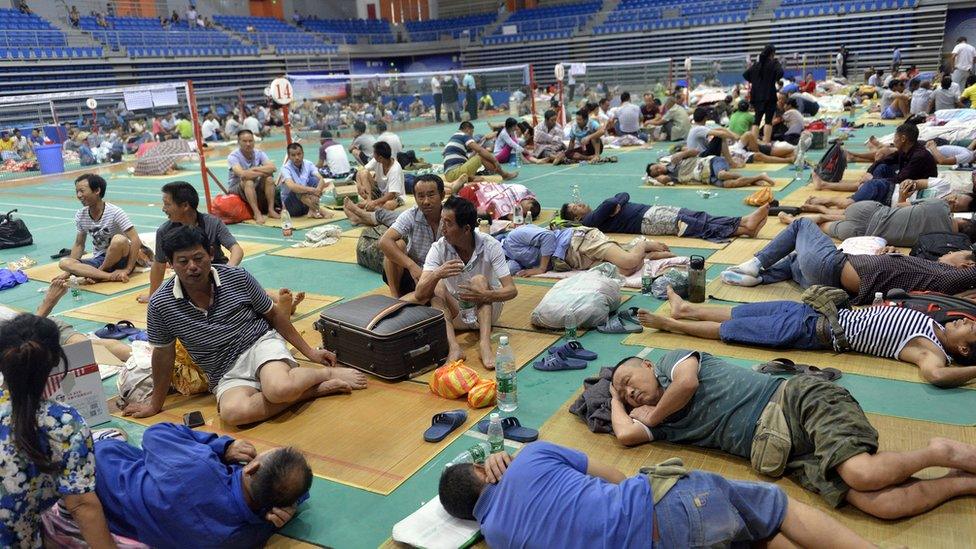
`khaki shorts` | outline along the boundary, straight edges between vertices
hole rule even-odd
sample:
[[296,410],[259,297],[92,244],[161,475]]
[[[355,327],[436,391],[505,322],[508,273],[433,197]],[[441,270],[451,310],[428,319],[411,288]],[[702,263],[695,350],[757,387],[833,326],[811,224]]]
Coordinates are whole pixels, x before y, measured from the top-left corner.
[[59,344],[63,346],[66,345],[68,340],[75,335],[82,335],[71,325],[56,317],[49,317],[49,319],[53,321],[59,330]]
[[612,240],[599,230],[593,228],[586,230],[575,229],[564,259],[555,261],[556,270],[585,270],[600,262],[604,261],[609,251],[615,248],[621,248],[620,244]]
[[289,350],[286,342],[275,330],[271,330],[259,339],[240,356],[231,368],[221,378],[218,382],[214,392],[219,407],[221,397],[227,390],[238,387],[249,387],[259,391],[261,387],[259,375],[262,367],[269,362],[280,361],[287,363],[292,367],[298,367],[298,364]]
[[[453,327],[457,330],[476,330],[480,327],[477,321],[470,324],[463,322],[460,314],[452,320]],[[492,302],[492,324],[494,325],[501,315],[503,308],[503,302]]]
[[[371,200],[376,200],[380,198],[383,194],[378,187],[374,185],[371,191]],[[397,207],[402,207],[405,203],[404,197],[398,194],[396,195]]]
[[473,178],[483,166],[481,157],[479,155],[475,155],[462,164],[454,167],[444,173],[444,180],[447,182],[455,181],[463,174],[467,175],[469,179]]

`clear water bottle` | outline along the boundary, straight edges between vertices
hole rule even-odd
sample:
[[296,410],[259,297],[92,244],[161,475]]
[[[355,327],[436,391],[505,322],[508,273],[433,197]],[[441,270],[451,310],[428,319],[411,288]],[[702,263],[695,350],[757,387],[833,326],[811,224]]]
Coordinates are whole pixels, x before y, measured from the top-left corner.
[[328,206],[334,206],[339,205],[337,201],[336,189],[334,185],[329,185],[327,189],[323,193],[320,202],[324,201]]
[[490,225],[487,219],[481,219],[479,222],[479,232],[487,235],[490,234]]
[[[460,311],[459,311],[462,322],[466,324],[475,324],[477,321],[477,309],[475,303],[463,300],[458,295],[457,297]],[[471,279],[471,273],[470,269],[472,264],[467,264],[459,276],[458,281],[459,286],[469,284]]]
[[498,453],[504,451],[504,434],[501,419],[498,413],[491,413],[489,425],[487,432],[490,449],[490,454]]
[[569,310],[564,317],[564,338],[568,341],[573,341],[578,339],[578,319],[575,311]]
[[517,153],[513,150],[510,154],[509,164],[511,169],[517,169],[518,165],[518,153]]
[[523,225],[525,223],[523,210],[520,202],[516,201],[513,208],[512,219],[513,223],[517,226]]
[[514,412],[518,406],[516,372],[513,352],[509,345],[508,336],[500,336],[495,362],[497,389],[497,407],[503,412]]
[[526,211],[524,217],[524,224],[529,225],[533,224],[533,217],[531,211]]
[[872,306],[883,306],[885,305],[884,301],[884,297],[882,292],[876,292],[873,301]]
[[293,236],[293,227],[291,217],[287,209],[288,208],[283,208],[281,214],[281,218],[282,232],[284,239],[291,239]]
[[468,463],[483,463],[492,452],[489,443],[483,442],[479,442],[479,443],[469,448],[457,456],[448,463],[447,466]]
[[82,302],[82,292],[79,286],[80,284],[80,279],[73,275],[69,277],[68,282],[73,302]]
[[571,190],[571,197],[572,203],[578,204],[582,202],[581,192],[578,184],[573,184]]
[[641,293],[644,295],[651,295],[653,282],[652,269],[650,259],[645,258],[641,278]]

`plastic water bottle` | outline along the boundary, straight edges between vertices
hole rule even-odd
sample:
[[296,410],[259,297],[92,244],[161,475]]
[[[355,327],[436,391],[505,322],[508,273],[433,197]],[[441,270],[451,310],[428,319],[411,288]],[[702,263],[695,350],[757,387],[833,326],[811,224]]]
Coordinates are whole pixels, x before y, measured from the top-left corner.
[[291,239],[293,236],[293,227],[291,217],[287,209],[283,207],[281,215],[282,232],[284,239]]
[[653,282],[652,269],[650,259],[645,258],[641,278],[641,293],[644,295],[652,295],[652,286]]
[[876,292],[873,301],[872,306],[883,306],[885,305],[884,301],[884,297],[882,292]]
[[497,407],[503,412],[514,412],[518,406],[516,372],[513,352],[509,346],[508,335],[499,337],[499,345],[497,351],[495,364],[497,388]]
[[520,202],[515,202],[513,209],[512,218],[514,225],[519,226],[523,225],[525,221],[522,207]]
[[479,443],[469,448],[457,456],[448,463],[447,466],[468,463],[483,463],[492,452],[489,443],[483,442],[479,442]]
[[571,190],[571,197],[572,203],[578,204],[582,202],[581,192],[578,184],[573,184]]
[[[471,302],[463,300],[458,297],[460,317],[463,323],[468,324],[475,324],[477,321],[477,310],[475,304]],[[472,264],[467,265],[459,276],[458,283],[460,285],[470,283],[471,278],[470,269]]]
[[565,325],[564,338],[568,341],[572,341],[577,340],[578,336],[577,330],[578,326],[578,320],[575,311],[569,310],[564,317],[564,327]]
[[320,201],[324,201],[328,206],[333,206],[338,205],[337,199],[336,190],[334,185],[330,185],[324,192]]
[[490,234],[490,226],[488,220],[484,219],[479,220],[479,232],[488,235]]
[[82,302],[82,293],[79,286],[79,278],[73,275],[69,278],[68,282],[73,302]]
[[524,224],[529,225],[533,224],[533,217],[531,213],[531,211],[529,211],[525,213],[524,220]]
[[501,419],[498,413],[492,413],[490,416],[490,422],[487,432],[490,449],[490,454],[498,453],[504,451],[504,434]]

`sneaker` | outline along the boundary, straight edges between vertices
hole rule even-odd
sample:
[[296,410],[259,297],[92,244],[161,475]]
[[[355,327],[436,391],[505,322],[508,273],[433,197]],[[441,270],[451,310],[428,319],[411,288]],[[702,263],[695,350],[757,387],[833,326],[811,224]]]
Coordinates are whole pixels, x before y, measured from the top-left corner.
[[722,272],[720,276],[724,283],[731,285],[745,287],[751,287],[759,285],[762,282],[760,278],[729,269]]
[[113,439],[115,440],[128,441],[128,434],[123,430],[119,428],[106,428],[102,429],[92,430],[92,438],[94,442]]

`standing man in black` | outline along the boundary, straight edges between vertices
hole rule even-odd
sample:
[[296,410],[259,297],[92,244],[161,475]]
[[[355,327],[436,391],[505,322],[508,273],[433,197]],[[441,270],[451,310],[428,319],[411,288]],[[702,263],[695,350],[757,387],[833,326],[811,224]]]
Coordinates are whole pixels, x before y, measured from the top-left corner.
[[777,94],[776,84],[784,75],[783,69],[775,55],[775,47],[769,44],[764,47],[758,58],[743,74],[743,78],[751,84],[750,101],[756,113],[755,122],[757,126],[763,122],[763,141],[766,145],[771,143],[773,130],[773,118],[776,112]]

